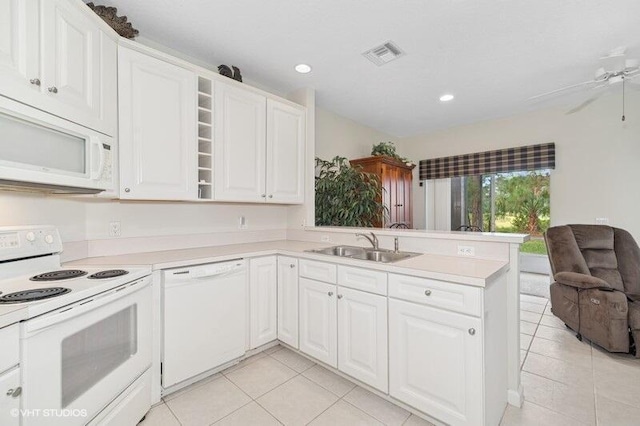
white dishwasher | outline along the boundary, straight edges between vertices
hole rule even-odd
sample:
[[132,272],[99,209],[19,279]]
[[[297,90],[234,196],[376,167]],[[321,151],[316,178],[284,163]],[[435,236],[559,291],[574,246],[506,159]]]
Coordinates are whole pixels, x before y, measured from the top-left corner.
[[163,350],[162,385],[165,389],[223,364],[243,355],[245,351],[247,284],[246,260],[235,260],[226,262],[194,266],[163,271]]

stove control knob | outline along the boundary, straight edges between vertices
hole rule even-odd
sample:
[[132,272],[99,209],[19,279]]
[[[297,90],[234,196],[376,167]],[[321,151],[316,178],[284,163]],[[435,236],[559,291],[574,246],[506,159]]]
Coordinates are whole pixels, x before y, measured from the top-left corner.
[[54,242],[54,239],[52,235],[46,235],[44,240],[45,240],[46,243],[51,244]]
[[35,236],[34,232],[28,232],[26,235],[26,239],[30,242],[36,241],[35,240]]

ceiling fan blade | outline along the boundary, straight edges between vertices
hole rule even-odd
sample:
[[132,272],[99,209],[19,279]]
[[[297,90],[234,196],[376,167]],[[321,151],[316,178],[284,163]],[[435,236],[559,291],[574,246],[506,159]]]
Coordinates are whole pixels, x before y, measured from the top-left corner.
[[560,93],[568,90],[582,87],[586,87],[598,83],[598,82],[592,80],[590,81],[584,82],[564,87],[551,91],[536,95],[527,99],[527,101],[532,101],[552,95]]
[[577,106],[570,110],[565,113],[567,115],[573,114],[578,112],[582,110],[602,96],[605,92],[603,91],[599,93],[597,93],[586,100]]

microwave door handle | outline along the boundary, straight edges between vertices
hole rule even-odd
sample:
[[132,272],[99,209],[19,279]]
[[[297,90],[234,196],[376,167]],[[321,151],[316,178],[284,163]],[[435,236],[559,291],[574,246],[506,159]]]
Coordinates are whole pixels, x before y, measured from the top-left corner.
[[75,318],[87,312],[95,309],[96,307],[105,305],[130,295],[146,287],[149,284],[142,281],[138,284],[129,286],[121,290],[117,291],[112,290],[106,294],[100,295],[92,298],[88,301],[80,301],[68,308],[63,308],[55,312],[43,315],[42,317],[28,321],[25,328],[27,337],[31,337],[49,329],[54,326]]
[[[93,180],[98,180],[101,176],[104,168],[105,158],[104,149],[101,141],[98,137],[94,136],[89,137],[91,153],[90,160],[91,164],[90,179]],[[98,156],[98,162],[97,167],[94,168],[94,162],[95,154],[99,155]]]

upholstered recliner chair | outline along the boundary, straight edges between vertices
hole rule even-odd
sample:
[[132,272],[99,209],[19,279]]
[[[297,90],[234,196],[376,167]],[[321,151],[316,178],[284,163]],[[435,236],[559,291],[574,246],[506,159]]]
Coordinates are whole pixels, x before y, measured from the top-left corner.
[[577,333],[579,340],[582,336],[612,352],[631,352],[640,357],[640,351],[637,347],[640,343],[640,249],[631,235],[625,230],[602,225],[568,225],[549,228],[545,235],[554,281],[550,288],[552,313]]

